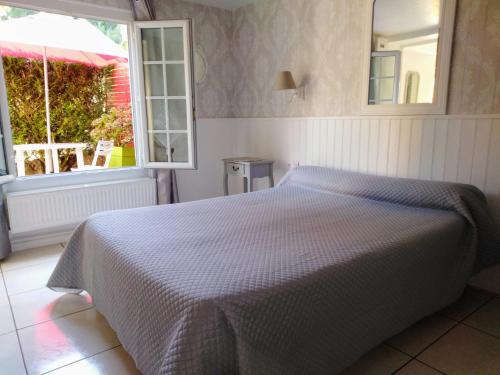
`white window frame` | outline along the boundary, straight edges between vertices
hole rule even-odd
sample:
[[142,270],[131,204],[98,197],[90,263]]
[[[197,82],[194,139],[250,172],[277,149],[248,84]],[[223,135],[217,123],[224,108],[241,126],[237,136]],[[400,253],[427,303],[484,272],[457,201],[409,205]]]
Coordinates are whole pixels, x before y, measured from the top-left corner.
[[[191,21],[187,19],[185,20],[147,21],[134,23],[135,29],[134,37],[137,63],[135,64],[136,72],[139,82],[137,89],[138,99],[141,103],[137,107],[141,112],[137,115],[140,119],[142,139],[142,150],[143,164],[145,168],[164,169],[197,169],[196,140],[196,130],[195,107],[192,47],[192,34]],[[188,162],[154,162],[150,160],[149,132],[147,121],[145,84],[144,75],[144,66],[143,55],[141,39],[141,29],[150,29],[153,28],[183,28],[185,77],[187,131],[188,145]],[[168,109],[166,109],[166,121],[168,121]],[[166,63],[162,60],[153,62],[154,63]],[[168,132],[173,132],[165,130],[168,138]],[[165,46],[162,41],[162,48]],[[157,131],[156,132],[161,133],[164,131]],[[161,97],[166,99],[169,97]]]
[[8,104],[5,86],[3,70],[3,64],[2,57],[0,54],[0,121],[2,129],[1,128],[0,142],[4,141],[3,142],[4,150],[4,155],[8,174],[15,175],[16,169],[14,160],[12,139],[12,135],[10,123],[10,118],[8,112]]
[[142,136],[142,127],[140,123],[141,101],[137,99],[139,86],[137,82],[136,69],[138,65],[135,52],[134,27],[132,10],[118,8],[72,0],[45,0],[42,6],[40,0],[0,0],[1,5],[32,9],[77,17],[94,19],[119,23],[127,25],[129,64],[129,71],[131,91],[131,102],[135,145],[136,167],[130,167],[98,170],[78,171],[69,173],[51,174],[17,177],[17,171],[15,166],[12,139],[6,94],[6,87],[3,75],[3,64],[0,68],[0,101],[6,161],[9,168],[8,172],[16,177],[15,181],[7,186],[10,191],[36,189],[57,186],[62,186],[112,180],[153,176],[152,171],[144,169],[142,156],[145,152],[142,148],[143,141]]
[[[398,100],[399,94],[399,82],[400,84],[399,78],[401,66],[401,55],[400,51],[376,51],[371,53],[371,59],[375,57],[394,57],[395,62],[394,69],[394,77],[388,77],[393,79],[393,97],[392,102],[396,105]],[[369,89],[374,82],[374,81],[384,79],[384,77],[372,77],[370,73]]]

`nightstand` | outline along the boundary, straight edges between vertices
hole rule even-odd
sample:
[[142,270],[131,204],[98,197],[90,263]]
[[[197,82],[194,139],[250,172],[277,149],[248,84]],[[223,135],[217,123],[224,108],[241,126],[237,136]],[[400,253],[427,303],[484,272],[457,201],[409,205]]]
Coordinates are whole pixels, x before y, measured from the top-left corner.
[[253,179],[256,178],[268,177],[270,187],[274,187],[273,170],[273,161],[264,159],[249,157],[237,157],[233,158],[221,159],[224,163],[224,194],[229,196],[228,187],[228,177],[231,175],[242,177],[244,181],[244,192],[253,192]]

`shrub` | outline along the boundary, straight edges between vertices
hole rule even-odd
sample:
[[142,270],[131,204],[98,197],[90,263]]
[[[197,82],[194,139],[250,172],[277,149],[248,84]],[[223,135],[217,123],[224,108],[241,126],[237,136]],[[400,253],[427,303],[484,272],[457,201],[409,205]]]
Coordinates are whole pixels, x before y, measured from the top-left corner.
[[92,127],[93,129],[90,134],[94,142],[96,143],[100,140],[114,140],[114,146],[120,147],[133,146],[133,130],[131,110],[130,104],[126,106],[116,107],[111,108],[108,112],[103,114],[92,122]]

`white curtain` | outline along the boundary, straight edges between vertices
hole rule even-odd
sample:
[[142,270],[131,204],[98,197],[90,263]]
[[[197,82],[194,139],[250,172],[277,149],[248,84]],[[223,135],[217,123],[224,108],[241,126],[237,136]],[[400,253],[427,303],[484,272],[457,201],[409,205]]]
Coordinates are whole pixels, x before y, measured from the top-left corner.
[[[7,218],[3,198],[3,189],[0,183],[0,260],[6,258],[11,252],[11,245],[9,240]],[[7,170],[5,157],[3,140],[1,126],[1,120],[0,122],[0,176],[7,174]]]
[[5,258],[9,256],[11,252],[11,245],[9,240],[8,229],[7,219],[5,209],[4,207],[3,192],[1,185],[0,186],[0,260]]
[[177,186],[176,175],[174,170],[164,169],[158,169],[157,172],[157,184],[158,204],[160,205],[165,204],[178,203],[179,199]]

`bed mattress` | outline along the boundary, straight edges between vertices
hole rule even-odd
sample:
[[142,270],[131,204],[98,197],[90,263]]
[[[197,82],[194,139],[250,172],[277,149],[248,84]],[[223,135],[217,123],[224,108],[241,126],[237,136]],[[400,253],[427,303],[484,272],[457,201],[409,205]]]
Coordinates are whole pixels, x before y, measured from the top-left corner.
[[276,188],[252,193],[179,204],[100,213],[83,222],[73,234],[48,284],[53,289],[74,292],[83,289],[92,295],[96,308],[104,315],[143,375],[214,374],[336,374],[372,347],[458,298],[475,267],[481,262],[492,262],[497,253],[481,244],[494,244],[498,237],[488,215],[482,194],[471,186],[383,178],[314,167],[301,167],[290,172]]

